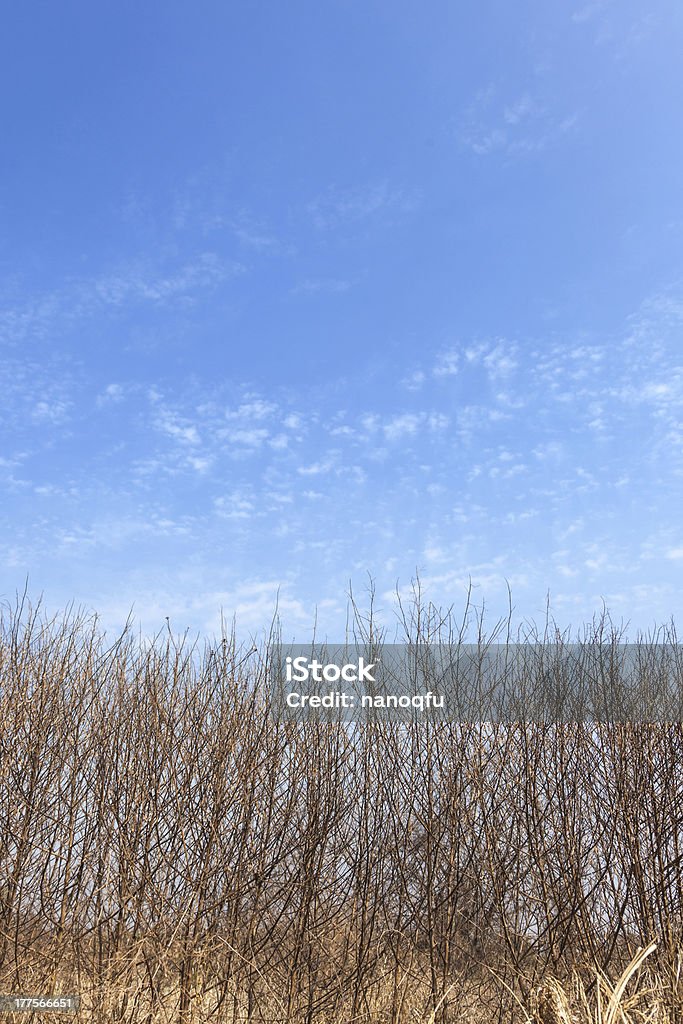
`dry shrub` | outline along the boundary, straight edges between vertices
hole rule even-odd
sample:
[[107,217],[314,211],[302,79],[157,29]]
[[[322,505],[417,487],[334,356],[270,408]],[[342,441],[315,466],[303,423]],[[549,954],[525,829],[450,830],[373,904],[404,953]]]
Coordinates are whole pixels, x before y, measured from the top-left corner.
[[[257,651],[240,645],[233,633],[203,646],[165,630],[150,643],[125,630],[112,644],[98,629],[97,620],[72,613],[48,621],[25,599],[4,613],[0,625],[0,989],[5,992],[77,992],[83,997],[82,1020],[284,1022],[512,1020],[532,1016],[546,1024],[588,1019],[614,1024],[646,1019],[681,1022],[679,975],[683,896],[683,730],[680,722],[603,724],[473,723],[338,726],[278,722],[268,711],[271,673],[267,636]],[[417,605],[404,621],[406,641],[457,642],[472,624]],[[653,937],[659,941],[657,960],[639,997],[606,986]],[[603,617],[591,627],[607,652],[620,636]],[[377,635],[371,618],[358,617],[362,638]],[[650,639],[678,651],[674,635],[669,631]],[[599,981],[579,983],[588,965],[599,971]],[[552,629],[532,642],[555,642]]]

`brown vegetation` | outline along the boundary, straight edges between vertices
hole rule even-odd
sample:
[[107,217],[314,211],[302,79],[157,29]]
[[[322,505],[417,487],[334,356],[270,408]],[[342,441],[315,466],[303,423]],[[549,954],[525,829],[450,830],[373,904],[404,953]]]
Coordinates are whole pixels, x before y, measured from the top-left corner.
[[[4,615],[0,640],[0,992],[81,992],[82,1021],[365,1021],[539,1020],[544,1024],[577,1020],[683,1020],[683,988],[680,977],[683,877],[683,727],[680,722],[610,724],[375,724],[350,727],[277,722],[268,712],[268,645],[248,655],[231,636],[204,648],[164,633],[151,644],[136,639],[129,629],[109,647],[93,621],[69,615],[49,622],[24,602]],[[659,945],[637,969],[641,1003],[610,983],[653,938]],[[407,625],[428,640],[449,625],[429,612],[412,615]]]

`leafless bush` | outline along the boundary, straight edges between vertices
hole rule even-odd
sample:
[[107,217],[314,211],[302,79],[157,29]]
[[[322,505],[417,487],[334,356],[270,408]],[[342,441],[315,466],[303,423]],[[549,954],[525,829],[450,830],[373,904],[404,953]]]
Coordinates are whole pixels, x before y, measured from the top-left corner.
[[[279,1021],[456,1019],[469,1015],[496,1020],[518,1016],[547,978],[577,977],[586,966],[617,974],[654,937],[659,943],[653,962],[669,1017],[680,1021],[683,869],[682,723],[598,724],[487,723],[338,725],[280,722],[269,713],[269,644],[251,652],[230,635],[203,647],[165,631],[150,644],[136,639],[129,628],[109,646],[94,620],[72,613],[48,621],[24,600],[3,614],[0,635],[0,986],[4,992],[81,992],[83,1020]],[[406,638],[458,642],[464,624],[418,602],[403,618]],[[677,648],[675,634],[666,630],[649,641]],[[357,616],[359,632],[372,637],[373,622]],[[596,638],[612,627],[603,617],[592,625]]]

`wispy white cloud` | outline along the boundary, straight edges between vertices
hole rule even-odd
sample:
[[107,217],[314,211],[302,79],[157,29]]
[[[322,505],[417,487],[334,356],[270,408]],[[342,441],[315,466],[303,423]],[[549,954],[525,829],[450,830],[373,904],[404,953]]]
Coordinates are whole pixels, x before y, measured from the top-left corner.
[[577,127],[579,112],[569,110],[562,114],[555,113],[528,92],[509,98],[502,97],[495,86],[491,85],[477,93],[461,120],[460,129],[460,142],[478,156],[487,156],[497,153],[510,156],[539,153],[550,145],[555,144]]
[[333,460],[329,458],[324,460],[323,460],[306,465],[301,465],[296,468],[299,475],[306,476],[316,476],[327,473],[333,468]]
[[[47,472],[21,485],[26,463],[7,451],[0,479],[8,497],[19,504],[26,493],[45,519],[31,538],[16,536],[0,550],[0,563],[16,567],[26,559],[107,558],[115,551],[166,544],[190,558],[189,538],[201,538],[192,557],[202,564],[223,558],[243,569],[266,551],[276,560],[279,548],[298,553],[297,572],[355,571],[353,565],[390,565],[397,576],[424,565],[438,594],[474,573],[480,584],[497,588],[503,579],[560,585],[566,598],[586,581],[591,592],[610,580],[613,593],[626,593],[632,582],[624,566],[638,567],[644,580],[654,577],[643,566],[674,572],[681,559],[673,502],[647,514],[667,526],[650,553],[637,556],[618,528],[619,507],[644,510],[648,493],[675,495],[674,462],[667,436],[678,430],[683,442],[679,315],[673,300],[645,307],[622,334],[597,340],[556,336],[548,340],[467,337],[446,349],[426,351],[410,372],[420,389],[407,395],[405,367],[384,374],[380,390],[361,384],[352,402],[344,390],[289,398],[285,389],[262,390],[229,382],[160,379],[153,385],[131,384],[108,375],[90,392],[87,416],[76,379],[65,376],[60,386],[38,367],[39,386],[30,374],[9,383],[33,434],[60,438],[66,424],[34,421],[29,413],[40,403],[68,403],[68,431],[86,430],[96,440],[93,467],[106,462],[111,481],[84,473],[73,482]],[[182,520],[180,493],[190,493],[202,520]],[[167,510],[151,512],[159,495],[174,495]],[[595,508],[602,508],[607,525],[601,533],[592,521]],[[110,508],[135,508],[135,515],[103,515]],[[88,504],[100,506],[89,517],[72,513]]]
[[39,400],[34,407],[31,413],[32,417],[36,422],[41,423],[57,424],[65,421],[68,417],[72,403],[68,401],[53,399],[52,401],[46,400]]
[[123,401],[126,394],[126,390],[122,384],[118,383],[110,383],[96,396],[96,404],[100,407],[117,404]]
[[441,354],[438,358],[434,367],[433,372],[435,377],[441,377],[454,376],[459,372],[460,366],[460,353],[456,350],[450,350]]
[[604,12],[609,7],[611,0],[592,0],[592,2],[582,4],[571,14],[571,20],[576,24],[582,24],[593,20]]
[[256,395],[250,394],[244,397],[247,399],[241,403],[236,409],[226,409],[224,415],[227,420],[238,420],[242,422],[250,420],[254,420],[261,421],[270,417],[277,411],[277,405]]
[[405,414],[394,416],[381,426],[386,439],[391,442],[399,440],[407,436],[412,436],[416,434],[422,422],[420,415],[411,413],[403,413]]
[[251,428],[233,428],[225,429],[219,432],[219,436],[223,439],[230,445],[235,447],[258,448],[269,438],[269,434],[268,430],[262,427],[253,427]]
[[257,514],[253,494],[249,491],[236,490],[227,495],[223,495],[214,499],[214,508],[218,516],[227,519],[251,519]]
[[81,300],[84,304],[94,306],[99,299],[105,305],[120,306],[132,301],[148,301],[160,303],[179,297],[190,299],[196,291],[214,287],[244,269],[241,264],[234,262],[227,264],[214,252],[199,253],[193,261],[184,263],[165,274],[148,267],[133,264],[123,268],[119,272],[107,274],[90,282],[84,282],[79,288]]
[[0,309],[0,341],[14,348],[28,340],[35,344],[73,330],[75,325],[95,316],[148,304],[158,308],[179,303],[186,306],[194,304],[198,298],[244,272],[244,266],[237,261],[225,260],[215,252],[199,252],[187,260],[162,259],[157,255],[127,261],[89,277],[66,279],[60,287],[43,294],[28,293],[15,295],[13,305]]
[[173,439],[189,445],[195,446],[201,443],[200,435],[196,425],[181,417],[176,413],[166,409],[159,409],[156,416],[155,424],[158,429]]
[[291,289],[291,294],[340,294],[349,291],[353,286],[353,282],[347,279],[339,278],[306,278]]
[[[263,218],[258,218],[243,208],[230,220],[229,225],[235,236],[241,244],[260,253],[271,255],[279,254],[291,250],[291,246],[286,246]],[[223,218],[220,225],[224,223]]]
[[386,180],[375,183],[347,188],[332,185],[322,194],[311,201],[306,209],[315,227],[320,230],[335,228],[347,224],[364,221],[381,214],[394,213],[408,213],[415,210],[419,202],[419,196],[415,193],[400,187],[393,186]]
[[407,376],[402,379],[401,383],[407,390],[416,391],[420,389],[426,381],[427,377],[424,371],[420,370],[415,370]]

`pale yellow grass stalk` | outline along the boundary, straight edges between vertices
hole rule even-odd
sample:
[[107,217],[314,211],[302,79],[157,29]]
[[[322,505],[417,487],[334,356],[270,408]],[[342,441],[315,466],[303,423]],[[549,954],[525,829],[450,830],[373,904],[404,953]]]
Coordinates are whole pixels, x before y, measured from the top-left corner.
[[534,1019],[541,1024],[637,1024],[667,1020],[668,1016],[654,988],[639,988],[630,995],[626,995],[627,986],[644,962],[656,949],[657,943],[653,942],[638,951],[623,971],[613,986],[602,972],[596,971],[595,1005],[590,1004],[583,985],[577,977],[576,986],[579,1006],[574,1005],[566,985],[553,978],[546,980],[538,994],[533,1018],[525,1011],[528,1024],[535,1024]]

